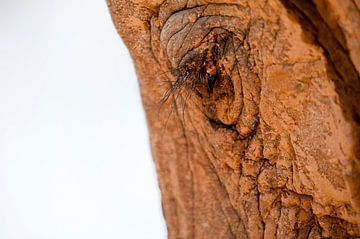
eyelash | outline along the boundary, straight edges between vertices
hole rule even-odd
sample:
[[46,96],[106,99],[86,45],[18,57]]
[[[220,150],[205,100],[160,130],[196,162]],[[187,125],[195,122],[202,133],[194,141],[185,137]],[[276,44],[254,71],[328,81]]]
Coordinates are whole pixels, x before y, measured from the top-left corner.
[[217,64],[217,62],[221,55],[220,50],[220,46],[227,40],[227,36],[216,36],[219,38],[213,42],[208,42],[209,46],[207,50],[202,53],[200,53],[194,58],[189,60],[181,66],[175,72],[174,76],[176,80],[174,81],[169,90],[165,93],[163,98],[160,102],[164,103],[173,95],[180,94],[182,90],[188,90],[197,93],[201,95],[197,88],[200,86],[204,88],[205,84],[207,84],[207,89],[210,93],[216,80],[218,80],[221,74],[221,70]]

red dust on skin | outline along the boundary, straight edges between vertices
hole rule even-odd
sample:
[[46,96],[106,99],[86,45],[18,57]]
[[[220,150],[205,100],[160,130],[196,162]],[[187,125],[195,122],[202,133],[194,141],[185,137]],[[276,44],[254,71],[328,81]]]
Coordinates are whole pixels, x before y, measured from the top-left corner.
[[206,64],[206,73],[212,76],[216,75],[217,72],[216,67],[213,63],[209,62]]
[[[242,237],[255,238],[360,238],[359,207],[359,163],[353,151],[358,149],[357,124],[351,114],[357,107],[358,75],[353,65],[360,66],[353,56],[360,56],[360,50],[353,43],[359,40],[357,34],[359,14],[354,0],[303,1],[299,0],[188,1],[166,0],[107,0],[115,23],[135,62],[151,139],[152,153],[158,174],[169,238],[204,238],[209,239]],[[169,112],[159,113],[158,98],[163,103],[172,95]],[[154,77],[161,72],[171,72],[159,78],[172,84],[154,84]],[[177,29],[183,29],[183,34],[176,35],[181,39],[169,42]],[[295,86],[305,81],[310,83],[300,91]],[[179,54],[179,49],[189,49],[189,55]],[[173,68],[173,60],[178,64]],[[193,17],[187,22],[187,16]],[[153,19],[158,21],[151,25]]]

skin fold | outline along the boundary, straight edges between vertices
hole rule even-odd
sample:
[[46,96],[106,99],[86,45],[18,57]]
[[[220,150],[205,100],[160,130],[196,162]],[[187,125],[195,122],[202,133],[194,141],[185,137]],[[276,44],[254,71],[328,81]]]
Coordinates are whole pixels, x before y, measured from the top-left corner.
[[[360,238],[360,197],[359,128],[360,122],[359,37],[360,21],[359,6],[355,0],[306,1],[254,0],[143,1],[108,0],[108,4],[115,26],[128,48],[134,62],[141,90],[141,94],[150,133],[152,153],[156,168],[162,196],[163,210],[170,238]],[[345,15],[352,16],[350,21]]]

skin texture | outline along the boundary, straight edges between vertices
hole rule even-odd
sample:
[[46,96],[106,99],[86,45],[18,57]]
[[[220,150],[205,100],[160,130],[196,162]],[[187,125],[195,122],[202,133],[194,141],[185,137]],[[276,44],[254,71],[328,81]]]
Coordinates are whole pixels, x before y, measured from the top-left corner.
[[169,238],[360,238],[360,154],[359,149],[360,101],[360,24],[359,1],[345,0],[282,1],[278,0],[192,0],[145,1],[139,0],[107,0],[115,26],[131,53],[137,72],[150,133],[152,152],[162,193],[163,211],[167,224]]

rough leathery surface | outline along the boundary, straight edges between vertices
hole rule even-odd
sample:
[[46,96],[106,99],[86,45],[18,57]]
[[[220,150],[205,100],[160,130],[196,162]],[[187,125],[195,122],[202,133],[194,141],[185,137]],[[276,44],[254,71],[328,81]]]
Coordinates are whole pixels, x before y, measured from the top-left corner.
[[[169,238],[360,238],[360,175],[359,140],[360,106],[358,102],[360,93],[358,46],[359,38],[358,33],[360,19],[358,6],[352,1],[345,1],[347,8],[337,8],[339,1],[333,0],[328,6],[322,1],[237,0],[203,0],[133,1],[109,0],[109,5],[115,25],[127,45],[134,60],[141,87],[141,91],[150,131],[152,150],[162,194],[163,208],[168,227]],[[350,12],[353,20],[349,21],[344,15]],[[331,7],[332,11],[327,11],[325,7]]]

